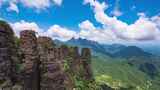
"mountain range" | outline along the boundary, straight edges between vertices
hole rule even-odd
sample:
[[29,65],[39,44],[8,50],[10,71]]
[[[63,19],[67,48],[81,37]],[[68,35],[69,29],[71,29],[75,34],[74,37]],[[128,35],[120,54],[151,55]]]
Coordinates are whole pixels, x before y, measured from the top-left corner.
[[72,46],[77,46],[83,48],[81,47],[86,47],[91,49],[93,53],[93,55],[98,55],[100,54],[105,56],[122,58],[140,57],[145,57],[149,58],[148,57],[156,56],[158,55],[153,53],[149,51],[151,51],[151,49],[146,48],[148,49],[137,47],[139,46],[129,46],[121,44],[101,44],[97,42],[85,39],[79,38],[77,39],[73,38],[65,42],[62,42],[58,40],[55,40],[55,43],[59,45],[63,43],[64,44]]

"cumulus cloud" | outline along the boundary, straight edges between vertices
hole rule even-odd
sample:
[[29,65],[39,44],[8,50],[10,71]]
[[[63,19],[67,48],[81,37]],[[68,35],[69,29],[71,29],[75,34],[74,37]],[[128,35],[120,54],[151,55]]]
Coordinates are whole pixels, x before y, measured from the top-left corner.
[[61,5],[63,1],[61,0],[53,0],[53,1],[55,4],[60,6]]
[[119,9],[115,9],[112,13],[114,16],[118,17],[122,15],[122,13]]
[[140,17],[146,17],[145,13],[141,12],[140,12],[136,14]]
[[90,40],[97,41],[102,43],[106,43],[106,41],[110,42],[109,41],[111,42],[116,39],[116,37],[113,32],[110,31],[112,30],[105,29],[107,30],[102,30],[95,27],[90,21],[87,20],[79,24],[79,26],[81,30],[79,34],[79,35],[81,38],[85,38]]
[[20,32],[24,30],[32,30],[38,33],[37,35],[43,36],[47,36],[52,38],[53,39],[58,39],[64,41],[68,40],[74,37],[78,37],[78,35],[75,31],[62,27],[58,25],[53,25],[46,30],[43,30],[42,27],[41,29],[37,23],[33,22],[19,21],[21,22],[10,23],[10,24],[14,31],[17,36],[19,36]]
[[51,6],[52,4],[52,3],[59,6],[62,4],[63,0],[20,0],[20,1],[24,6],[32,8],[35,8],[39,10],[40,9],[45,9]]
[[[160,35],[160,31],[158,27],[157,28],[157,24],[154,19],[154,22],[153,19],[146,17],[144,13],[139,13],[139,19],[134,23],[130,25],[129,25],[126,23],[117,19],[116,17],[111,17],[106,14],[105,11],[107,8],[105,7],[109,6],[107,4],[103,2],[101,3],[96,0],[84,0],[85,4],[91,4],[89,5],[93,8],[96,21],[102,24],[103,24],[102,33],[106,35],[104,36],[109,36],[113,35],[115,41],[121,39],[119,40],[134,41],[139,41],[156,40],[158,39]],[[107,37],[106,39],[106,43],[108,41]],[[96,35],[94,36],[98,36],[100,35]],[[106,32],[108,33],[103,33]]]
[[80,29],[85,30],[95,30],[97,28],[88,20],[85,21],[79,24]]
[[13,23],[10,23],[10,24],[17,36],[19,36],[19,33],[24,30],[32,30],[36,32],[41,33],[43,30],[34,22],[27,22],[23,20],[22,21]]
[[155,16],[151,18],[152,22],[156,23],[156,24],[160,31],[160,15],[156,15],[158,16]]
[[54,5],[56,5],[60,6],[62,4],[63,0],[0,0],[0,7],[5,4],[8,5],[7,11],[14,11],[18,13],[19,12],[18,8],[18,4],[22,4],[20,5],[24,6],[28,8],[33,8],[37,10],[35,11],[39,10],[38,11],[42,10],[46,10],[45,9],[50,7]]
[[32,8],[40,9],[44,9],[50,6],[50,0],[20,0],[20,1],[24,6]]
[[64,41],[68,40],[74,37],[77,37],[77,33],[75,31],[67,29],[67,28],[62,27],[58,25],[54,25],[50,27],[45,33],[45,35],[47,35],[53,38],[54,39],[58,39]]
[[119,4],[120,0],[116,0],[114,10],[112,12],[113,15],[117,17],[121,16],[123,14],[120,10]]
[[9,8],[8,6],[7,11],[16,11],[14,12],[19,13],[19,10],[17,5],[13,2],[12,1],[9,5]]

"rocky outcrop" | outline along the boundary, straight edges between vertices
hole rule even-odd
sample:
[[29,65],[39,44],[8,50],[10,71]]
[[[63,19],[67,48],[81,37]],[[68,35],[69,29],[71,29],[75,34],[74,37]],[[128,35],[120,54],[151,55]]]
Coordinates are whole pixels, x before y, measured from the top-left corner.
[[9,87],[13,85],[15,83],[12,83],[12,81],[14,82],[15,80],[15,62],[14,62],[16,58],[16,53],[14,39],[14,34],[10,26],[6,23],[2,21],[0,21],[0,79],[1,87]]
[[83,48],[82,51],[81,56],[83,68],[86,70],[83,71],[84,75],[84,80],[92,81],[93,79],[93,77],[91,67],[91,53],[90,49],[86,48]]
[[38,52],[37,45],[37,39],[35,35],[35,32],[34,31],[24,30],[26,31],[22,31],[20,34],[20,45],[22,53],[24,56],[23,60],[22,60],[24,63],[23,62],[24,66],[24,90],[40,90],[40,76],[39,63],[40,65]]
[[54,45],[52,39],[47,37],[39,37],[38,39],[40,58],[42,66],[41,71],[42,71],[41,76],[42,80],[41,78],[41,89],[44,90],[65,90],[64,80],[65,78],[64,73],[60,66],[60,52],[59,48],[54,48]]
[[[57,47],[52,39],[48,37],[36,37],[36,33],[34,31],[30,30],[25,30],[21,32],[20,31],[19,49],[15,48],[15,45],[14,34],[12,30],[7,23],[0,23],[0,84],[5,86],[7,90],[15,90],[67,90],[73,90],[76,86],[76,80],[78,77],[78,80],[82,78],[87,81],[92,81],[93,79],[91,68],[91,53],[89,49],[87,48],[82,49],[82,51],[77,47],[68,47],[64,45]],[[22,58],[16,58],[17,56],[17,52],[20,52],[19,55]],[[17,73],[15,67],[18,67],[18,76]],[[21,63],[17,63],[17,61],[21,61]]]

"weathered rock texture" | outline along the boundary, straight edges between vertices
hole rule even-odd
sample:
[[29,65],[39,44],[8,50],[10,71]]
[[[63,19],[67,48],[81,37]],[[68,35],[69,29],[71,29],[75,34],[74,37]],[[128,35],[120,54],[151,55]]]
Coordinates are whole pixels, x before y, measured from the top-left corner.
[[74,75],[76,75],[80,76],[81,72],[82,74],[81,70],[83,65],[82,64],[82,60],[81,60],[78,47],[72,47],[71,49],[70,47],[69,56],[73,58],[69,61],[69,65],[71,70]]
[[91,67],[91,53],[90,49],[86,48],[83,48],[82,51],[81,56],[83,68],[85,69],[83,73],[84,73],[84,79],[90,81],[94,80],[93,79]]
[[60,66],[60,58],[61,56],[59,48],[54,48],[54,45],[52,39],[47,37],[39,37],[38,40],[39,48],[40,58],[42,65],[41,82],[41,86],[42,90],[65,90],[64,80],[65,78],[64,73]]
[[[75,83],[76,83],[75,79],[79,78],[83,78],[83,80],[85,80],[89,81],[93,80],[91,68],[91,53],[89,49],[87,48],[82,49],[81,53],[80,55],[80,51],[78,47],[68,47],[64,45],[60,47],[56,47],[51,38],[47,37],[41,37],[41,36],[37,38],[35,32],[30,30],[25,30],[21,32],[20,33],[20,42],[19,40],[20,45],[18,51],[21,58],[17,58],[16,57],[16,53],[17,51],[15,47],[14,33],[13,32],[9,25],[5,23],[0,23],[0,83],[8,83],[4,85],[7,88],[3,90],[12,90],[25,90],[72,90],[76,87]],[[16,72],[15,65],[21,66],[18,69],[19,75],[13,75],[17,73]],[[15,59],[18,59],[18,61],[23,61],[20,63],[16,63],[16,65],[15,64]],[[17,83],[16,80],[20,80]],[[11,86],[6,86],[9,85]]]
[[20,44],[22,53],[24,56],[23,60],[24,62],[24,70],[25,68],[24,73],[24,90],[40,90],[40,76],[39,63],[40,65],[38,52],[37,45],[37,39],[35,35],[35,32],[33,31],[24,30],[26,31],[22,31],[20,34],[20,42],[21,40]]
[[12,30],[8,24],[4,22],[0,21],[0,82],[3,88],[4,87],[8,87],[14,84],[15,83],[11,83],[11,81],[14,81],[15,77],[15,65],[14,61],[16,57],[14,38],[14,34]]

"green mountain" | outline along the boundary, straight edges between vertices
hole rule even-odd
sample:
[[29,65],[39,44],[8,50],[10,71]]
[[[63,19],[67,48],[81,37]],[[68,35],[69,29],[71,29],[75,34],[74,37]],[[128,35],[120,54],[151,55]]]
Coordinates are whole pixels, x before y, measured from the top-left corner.
[[[126,58],[137,57],[152,57],[153,55],[149,52],[147,52],[140,48],[136,46],[127,46],[120,44],[107,44],[109,45],[103,44],[97,43],[97,42],[85,39],[81,39],[81,38],[76,39],[72,38],[73,39],[66,41],[68,42],[62,42],[65,44],[73,46],[84,47],[90,48],[93,52],[94,55],[97,55],[97,53],[103,54],[107,56],[114,57]],[[58,40],[57,42],[59,43]]]
[[117,52],[116,51],[113,55],[116,57],[125,58],[138,57],[148,57],[146,58],[151,57],[153,56],[153,55],[149,53],[142,50],[142,49],[135,46],[129,46],[127,47],[126,47]]
[[[159,86],[160,79],[159,75],[160,75],[159,71],[160,69],[159,64],[160,66],[160,61],[157,61],[157,64],[155,61],[151,63],[151,62],[143,60],[142,60],[138,62],[138,59],[129,61],[131,60],[116,58],[109,58],[111,57],[106,58],[106,57],[104,58],[100,56],[99,57],[95,56],[97,57],[93,57],[92,64],[93,71],[96,78],[96,81],[100,83],[104,83],[112,87],[113,88],[117,88],[117,90],[159,90],[160,87]],[[154,75],[154,79],[152,76],[150,75]],[[132,65],[131,63],[132,61]]]

